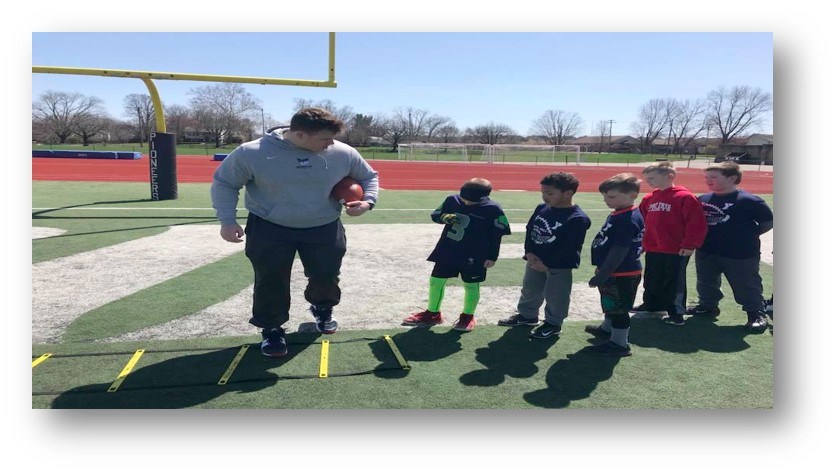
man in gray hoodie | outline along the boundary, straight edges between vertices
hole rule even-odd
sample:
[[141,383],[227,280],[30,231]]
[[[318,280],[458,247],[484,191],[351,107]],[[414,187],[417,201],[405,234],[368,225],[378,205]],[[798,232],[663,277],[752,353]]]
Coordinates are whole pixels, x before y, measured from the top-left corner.
[[[337,330],[337,322],[332,319],[332,308],[340,302],[339,273],[346,246],[346,239],[341,219],[341,204],[330,196],[333,186],[346,176],[356,179],[364,190],[362,200],[345,203],[348,216],[359,216],[373,208],[378,198],[378,174],[355,149],[333,138],[343,130],[343,121],[322,108],[303,108],[293,116],[289,128],[274,130],[257,140],[242,144],[228,155],[214,173],[211,189],[212,203],[221,224],[220,236],[228,242],[239,243],[246,233],[245,253],[253,266],[255,277],[251,324],[262,329],[261,353],[269,357],[283,357],[288,351],[282,326],[289,320],[291,272],[295,256],[298,252],[308,280],[304,294],[321,333],[330,334]],[[236,222],[236,208],[242,186],[246,189],[245,206],[249,212],[245,230]]]

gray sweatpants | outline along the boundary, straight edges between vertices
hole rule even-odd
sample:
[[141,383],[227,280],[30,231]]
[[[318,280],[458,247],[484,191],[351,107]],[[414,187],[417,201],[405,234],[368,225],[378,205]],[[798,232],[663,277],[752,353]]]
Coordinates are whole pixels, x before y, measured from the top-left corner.
[[538,318],[540,306],[546,301],[544,312],[546,322],[560,327],[568,314],[572,284],[572,269],[550,269],[546,272],[539,272],[526,266],[517,311],[522,317],[530,319]]
[[721,275],[724,275],[733,291],[735,301],[740,304],[745,312],[755,312],[764,310],[762,279],[759,274],[759,256],[746,259],[732,259],[697,250],[695,256],[697,279],[697,291],[699,299],[699,305],[710,308],[717,307],[724,295],[721,289]]

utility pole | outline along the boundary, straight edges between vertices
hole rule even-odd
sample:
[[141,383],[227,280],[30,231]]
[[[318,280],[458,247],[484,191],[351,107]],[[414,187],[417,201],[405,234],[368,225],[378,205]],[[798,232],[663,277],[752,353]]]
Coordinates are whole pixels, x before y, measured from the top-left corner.
[[615,124],[615,120],[608,120],[609,126],[609,138],[608,145],[609,143],[608,149],[608,153],[611,153],[611,144],[612,130],[612,126],[614,122]]

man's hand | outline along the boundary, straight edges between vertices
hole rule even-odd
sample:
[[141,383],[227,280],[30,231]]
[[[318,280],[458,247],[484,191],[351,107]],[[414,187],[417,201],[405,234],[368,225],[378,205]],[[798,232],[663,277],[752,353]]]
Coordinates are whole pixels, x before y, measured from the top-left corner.
[[226,241],[234,243],[238,243],[244,241],[240,238],[244,235],[244,230],[240,225],[236,224],[221,225],[220,236]]
[[370,208],[370,203],[366,201],[353,201],[345,204],[346,210],[347,215],[352,216],[359,216],[367,212]]
[[684,248],[680,249],[678,255],[681,256],[690,256],[694,253],[694,249],[682,249]]
[[445,224],[449,224],[453,225],[459,223],[459,219],[456,214],[450,213],[445,213],[447,214],[442,214],[441,219]]
[[495,265],[495,261],[489,260],[485,260],[484,263],[484,268],[488,268],[487,269],[492,267]]

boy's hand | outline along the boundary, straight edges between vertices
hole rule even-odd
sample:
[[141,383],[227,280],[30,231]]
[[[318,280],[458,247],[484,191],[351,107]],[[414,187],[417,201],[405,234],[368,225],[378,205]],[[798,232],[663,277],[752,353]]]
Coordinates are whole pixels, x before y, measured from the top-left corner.
[[526,258],[528,267],[536,271],[543,272],[547,272],[547,267],[543,263],[540,258],[538,258],[535,254],[531,253],[527,253]]
[[589,280],[589,287],[598,287],[604,284],[607,280],[607,278],[603,278],[599,275],[597,274]]
[[484,268],[490,268],[494,266],[495,265],[495,261],[490,260],[486,260],[484,263]]
[[694,249],[682,249],[684,248],[680,249],[678,255],[681,256],[690,256],[694,253]]
[[459,223],[459,220],[456,214],[450,213],[445,213],[447,214],[442,214],[441,219],[445,224],[451,224],[451,225]]

